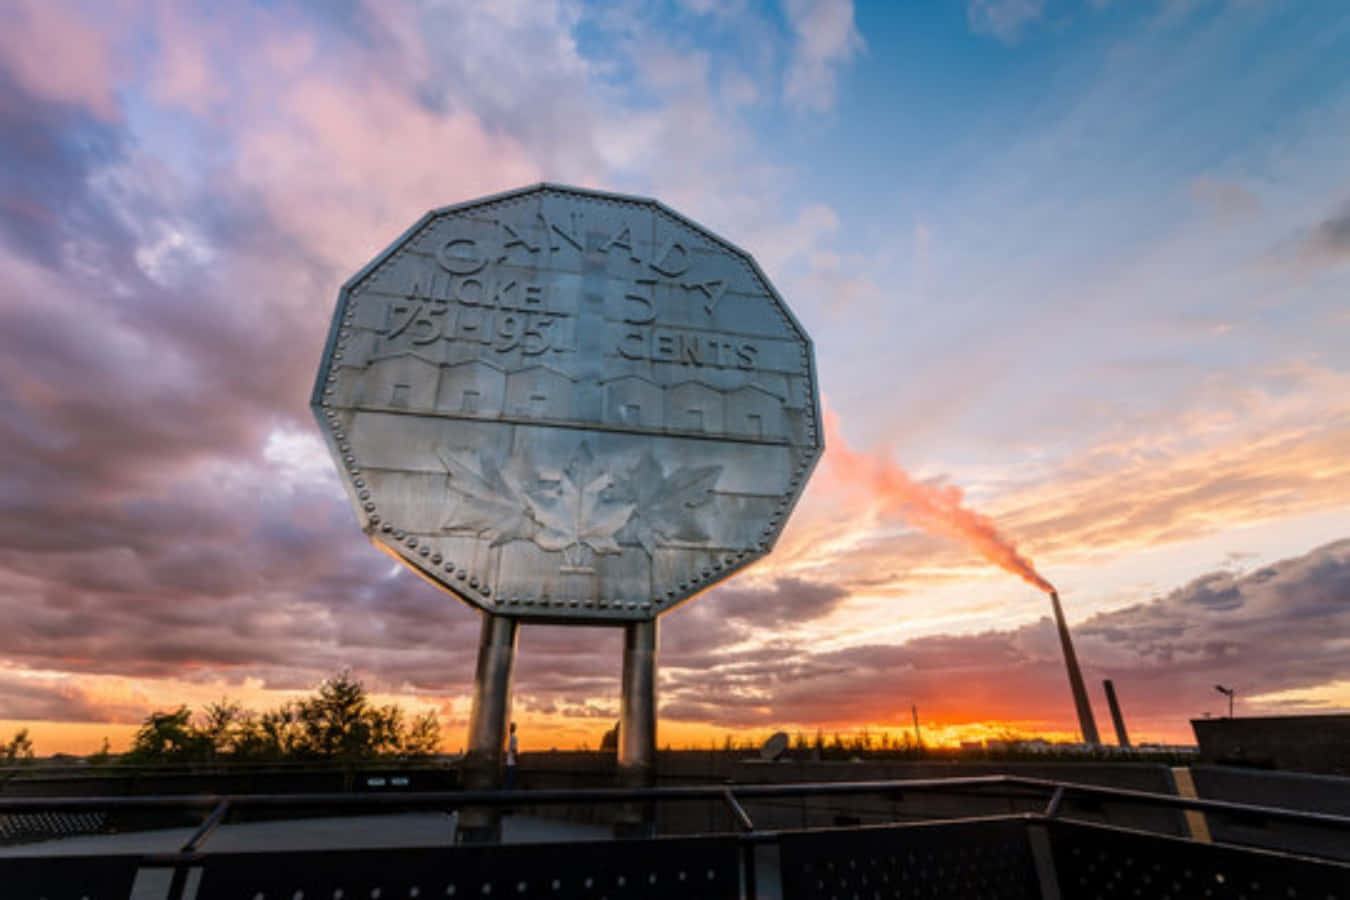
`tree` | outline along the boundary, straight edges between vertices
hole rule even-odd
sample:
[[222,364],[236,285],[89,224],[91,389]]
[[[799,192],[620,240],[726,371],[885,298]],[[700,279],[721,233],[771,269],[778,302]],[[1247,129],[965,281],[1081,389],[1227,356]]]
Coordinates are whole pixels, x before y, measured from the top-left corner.
[[207,705],[202,714],[202,725],[196,730],[204,742],[209,758],[213,760],[219,755],[228,754],[235,751],[241,725],[248,714],[239,703],[222,699]]
[[91,765],[103,765],[107,764],[111,761],[112,757],[109,739],[105,736],[99,751],[89,756],[87,761]]
[[35,756],[34,747],[29,735],[29,730],[25,728],[16,732],[14,736],[8,744],[0,748],[0,757],[6,763],[10,764],[27,762],[33,760]]
[[616,722],[614,726],[603,734],[601,740],[599,749],[603,752],[617,752],[618,746],[618,738],[620,727],[620,723]]
[[401,741],[400,748],[401,754],[410,759],[425,758],[439,752],[441,740],[439,720],[434,710],[429,710],[413,719],[404,732]]
[[171,712],[153,712],[138,731],[127,760],[140,762],[209,761],[221,758],[248,760],[330,759],[350,762],[389,756],[426,757],[440,750],[439,721],[433,711],[408,720],[399,705],[377,706],[371,703],[361,682],[345,670],[321,683],[315,696],[291,701],[259,715],[225,699],[208,705],[195,720],[186,705]]
[[366,715],[368,734],[366,747],[362,748],[362,756],[397,755],[401,753],[405,729],[403,710],[398,705],[387,705],[378,708],[369,707]]
[[302,721],[301,704],[293,700],[265,713],[255,719],[249,718],[239,744],[239,751],[242,756],[275,760],[291,758],[302,755],[305,747],[305,729]]
[[372,710],[361,682],[345,670],[321,683],[317,696],[299,703],[299,714],[304,736],[303,753],[320,757],[352,760],[376,755],[372,739],[381,726],[377,712]]
[[131,751],[127,755],[128,760],[135,762],[153,762],[186,761],[204,758],[209,740],[191,725],[191,710],[185,705],[171,712],[154,712],[146,720],[134,737]]

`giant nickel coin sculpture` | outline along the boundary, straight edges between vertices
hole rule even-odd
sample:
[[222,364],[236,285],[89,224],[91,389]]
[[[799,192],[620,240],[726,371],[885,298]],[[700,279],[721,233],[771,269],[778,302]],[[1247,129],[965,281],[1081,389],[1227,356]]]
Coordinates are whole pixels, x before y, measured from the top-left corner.
[[[823,448],[811,342],[750,255],[655,201],[549,184],[431,211],[342,287],[311,402],[364,530],[372,541],[441,587],[486,613],[470,744],[496,763],[516,625],[519,621],[628,625],[624,696],[652,690],[656,616],[769,553]],[[648,736],[621,728],[621,762],[627,730],[639,756]]]

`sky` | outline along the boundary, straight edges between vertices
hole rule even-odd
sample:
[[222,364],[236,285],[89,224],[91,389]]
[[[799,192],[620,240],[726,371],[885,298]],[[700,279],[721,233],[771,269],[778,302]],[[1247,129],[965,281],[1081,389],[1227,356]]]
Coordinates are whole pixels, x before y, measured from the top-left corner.
[[[1019,733],[1072,739],[1077,725],[1046,595],[996,564],[914,498],[925,495],[980,516],[1060,591],[1103,734],[1110,733],[1101,679],[1113,678],[1134,740],[1191,743],[1190,719],[1227,710],[1214,684],[1234,686],[1240,715],[1350,710],[1350,66],[1350,8],[1337,0],[752,0],[586,3],[571,0],[254,2],[10,0],[0,8],[0,738],[27,726],[41,754],[123,746],[149,711],[229,697],[264,710],[349,667],[378,698],[440,713],[446,750],[463,746],[480,615],[392,563],[363,537],[306,405],[339,287],[429,209],[545,180],[654,197],[753,253],[814,341],[829,448],[771,556],[661,619],[659,744],[681,746],[789,732],[905,729],[913,706],[930,741]],[[523,627],[513,677],[522,748],[594,746],[618,716],[619,629]]]

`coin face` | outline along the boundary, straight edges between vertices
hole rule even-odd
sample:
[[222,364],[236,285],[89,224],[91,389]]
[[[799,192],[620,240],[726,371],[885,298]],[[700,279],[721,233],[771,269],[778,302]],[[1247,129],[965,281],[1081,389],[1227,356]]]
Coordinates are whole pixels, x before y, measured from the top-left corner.
[[545,185],[432,211],[342,287],[311,402],[361,522],[372,541],[451,593],[486,611],[526,619],[592,622],[648,620],[760,558],[771,549],[823,448],[811,341],[749,255],[653,200]]

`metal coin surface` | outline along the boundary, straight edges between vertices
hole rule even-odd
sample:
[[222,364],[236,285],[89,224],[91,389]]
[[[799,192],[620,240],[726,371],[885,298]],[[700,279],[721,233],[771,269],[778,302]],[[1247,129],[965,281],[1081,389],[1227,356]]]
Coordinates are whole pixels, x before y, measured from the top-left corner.
[[621,622],[651,619],[769,553],[824,447],[811,342],[750,255],[653,200],[545,184],[430,212],[348,282],[340,292],[311,403],[362,526],[372,541],[444,589],[482,610],[523,619],[562,622]]

